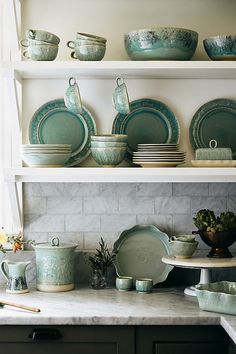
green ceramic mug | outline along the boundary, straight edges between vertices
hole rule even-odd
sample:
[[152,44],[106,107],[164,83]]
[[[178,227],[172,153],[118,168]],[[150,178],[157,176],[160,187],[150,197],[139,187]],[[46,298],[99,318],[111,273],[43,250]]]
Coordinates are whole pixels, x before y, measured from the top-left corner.
[[117,86],[116,87],[113,92],[113,96],[112,97],[114,106],[117,111],[122,114],[126,114],[130,113],[129,97],[126,85],[124,82],[123,78],[117,78],[116,81]]
[[153,280],[148,278],[139,278],[141,279],[136,279],[136,284],[135,282],[136,288],[136,290],[141,293],[148,293],[152,292],[153,284]]
[[65,106],[71,111],[76,114],[82,114],[83,112],[83,110],[81,98],[78,84],[77,83],[75,78],[73,77],[72,76],[69,80],[69,86],[66,90],[64,97]]

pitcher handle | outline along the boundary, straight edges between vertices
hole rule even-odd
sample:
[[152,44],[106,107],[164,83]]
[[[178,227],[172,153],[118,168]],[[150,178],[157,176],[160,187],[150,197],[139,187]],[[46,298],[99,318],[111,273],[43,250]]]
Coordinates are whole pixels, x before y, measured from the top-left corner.
[[8,261],[4,260],[0,263],[0,269],[3,275],[6,279],[7,280],[9,280],[9,275],[7,271],[6,272],[5,264],[7,264],[7,262]]

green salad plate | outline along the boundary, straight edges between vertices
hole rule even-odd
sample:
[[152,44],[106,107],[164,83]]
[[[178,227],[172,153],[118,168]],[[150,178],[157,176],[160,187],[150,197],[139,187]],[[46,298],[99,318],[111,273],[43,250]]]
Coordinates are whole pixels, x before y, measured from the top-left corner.
[[189,135],[191,144],[194,149],[201,148],[208,148],[210,140],[216,140],[218,148],[226,147],[231,148],[234,158],[236,158],[236,140],[235,136],[236,126],[236,100],[230,99],[226,99],[222,98],[210,101],[201,106],[194,115],[191,122],[189,130]]
[[153,225],[137,225],[132,228],[122,232],[119,238],[114,245],[114,249],[118,252],[115,261],[115,265],[116,271],[119,276],[131,276],[135,280],[139,278],[149,278],[153,280],[153,285],[164,281],[167,277],[169,273],[173,268],[173,266],[162,263],[162,257],[170,254],[170,247],[168,235],[162,232],[156,227]]
[[90,136],[96,134],[96,124],[90,112],[83,105],[81,114],[76,114],[68,110],[65,105],[63,99],[57,99],[48,102],[43,105],[34,113],[29,126],[29,139],[31,144],[70,144],[72,148],[72,154],[69,160],[67,161],[66,166],[75,166],[82,162],[86,158],[87,158],[91,151],[90,146]]
[[132,155],[134,151],[137,151],[137,144],[176,144],[179,142],[180,130],[179,123],[174,114],[168,107],[168,106],[161,102],[153,99],[146,98],[137,100],[130,102],[130,113],[126,114],[118,113],[113,122],[112,133],[117,134],[128,134],[127,160],[132,161]]

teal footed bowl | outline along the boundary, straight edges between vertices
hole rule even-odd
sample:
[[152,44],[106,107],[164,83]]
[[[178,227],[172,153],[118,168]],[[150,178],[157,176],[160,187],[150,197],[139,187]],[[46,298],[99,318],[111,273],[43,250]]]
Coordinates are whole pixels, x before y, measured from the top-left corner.
[[97,148],[91,147],[92,156],[96,162],[100,165],[104,167],[113,167],[121,163],[123,160],[125,156],[126,151],[126,147],[114,148],[110,147],[104,148]]
[[190,60],[194,54],[198,43],[198,33],[191,30],[181,28],[167,27],[163,27],[163,28],[135,30],[125,34],[124,39],[125,46],[127,53],[132,60]]
[[236,35],[221,35],[223,36],[218,36],[206,38],[203,42],[204,47],[206,52],[210,58],[210,59],[215,60],[236,60]]

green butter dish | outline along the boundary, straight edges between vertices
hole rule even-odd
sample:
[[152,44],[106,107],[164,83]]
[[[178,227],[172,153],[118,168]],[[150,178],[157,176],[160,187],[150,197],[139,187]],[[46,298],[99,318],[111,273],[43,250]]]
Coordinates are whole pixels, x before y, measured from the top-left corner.
[[217,148],[217,141],[212,139],[209,143],[209,148],[202,148],[196,149],[195,154],[195,159],[198,160],[232,160],[232,149],[227,147]]
[[209,283],[203,284],[199,284],[195,286],[197,298],[198,299],[199,307],[203,310],[212,312],[216,312],[233,315],[236,315],[236,282],[223,281],[219,282]]

